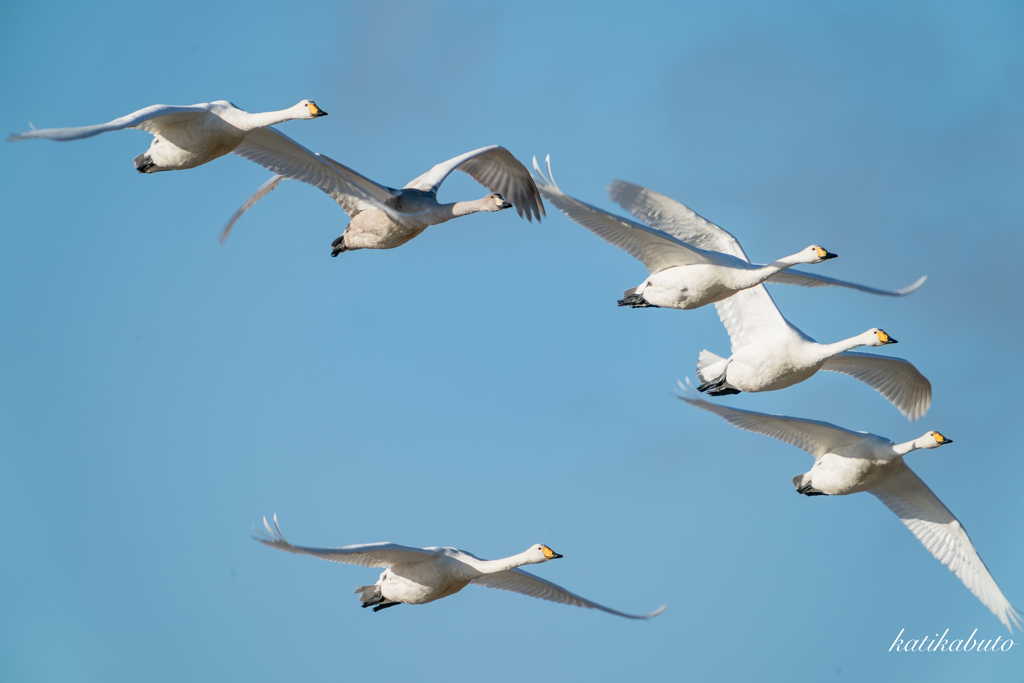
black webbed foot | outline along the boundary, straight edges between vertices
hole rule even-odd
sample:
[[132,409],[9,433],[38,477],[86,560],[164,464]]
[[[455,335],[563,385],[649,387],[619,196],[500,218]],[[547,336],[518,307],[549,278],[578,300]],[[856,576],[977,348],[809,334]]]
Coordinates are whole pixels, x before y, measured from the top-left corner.
[[697,388],[698,392],[706,393],[712,396],[716,396],[731,395],[741,393],[741,390],[724,386],[726,379],[724,373],[721,377],[701,384]]
[[649,303],[644,300],[642,295],[634,293],[627,296],[617,302],[619,307],[628,306],[635,308],[644,307],[659,307]]
[[140,173],[149,173],[151,169],[155,167],[155,164],[148,155],[148,153],[141,154],[133,160],[136,170]]
[[807,496],[822,496],[829,495],[824,493],[819,490],[813,488],[809,483],[803,486],[796,489],[798,493]]
[[331,257],[337,257],[341,253],[348,250],[344,242],[344,233],[332,242],[332,250]]

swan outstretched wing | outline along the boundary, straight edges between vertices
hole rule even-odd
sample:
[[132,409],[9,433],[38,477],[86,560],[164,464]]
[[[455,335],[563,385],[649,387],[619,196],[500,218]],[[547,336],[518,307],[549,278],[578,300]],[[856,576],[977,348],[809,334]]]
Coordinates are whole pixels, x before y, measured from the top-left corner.
[[553,179],[548,158],[547,163],[548,172],[546,176],[534,158],[533,163],[538,176],[538,186],[543,197],[571,219],[589,230],[607,242],[625,251],[639,260],[645,265],[650,275],[670,267],[706,263],[710,262],[703,252],[667,234],[622,217],[611,214],[576,199],[562,192]]
[[903,461],[899,470],[882,484],[870,491],[895,513],[933,556],[952,571],[977,598],[1012,632],[1011,622],[1020,630],[1024,630],[1021,613],[1012,606],[1002,593],[975,549],[968,535],[956,518],[918,476]]
[[519,569],[512,569],[482,576],[472,580],[471,583],[495,589],[515,592],[549,601],[591,609],[597,609],[612,614],[632,619],[648,619],[657,615],[664,611],[666,604],[651,613],[643,615],[634,615],[608,608],[576,595],[557,585]]
[[689,390],[680,382],[680,386],[685,393],[677,398],[691,405],[718,415],[733,425],[744,430],[768,436],[787,443],[807,452],[817,459],[836,448],[856,443],[869,436],[864,433],[860,433],[838,427],[829,423],[784,416],[770,415],[727,407],[698,398],[690,394]]
[[313,152],[274,128],[268,127],[256,129],[247,134],[242,143],[233,152],[280,175],[318,187],[337,201],[350,216],[367,207],[360,207],[359,201],[364,199],[383,204],[391,203],[402,194],[398,190],[379,184],[348,167],[324,155]]
[[[707,220],[676,200],[638,185],[614,179],[607,187],[609,197],[643,222],[702,249],[726,253],[748,260],[739,243],[733,235]],[[778,284],[787,284],[808,287],[835,286],[846,287],[882,296],[905,296],[915,291],[923,285],[928,276],[923,276],[907,287],[896,290],[885,290],[809,273],[787,269],[771,277],[768,282]]]
[[491,191],[500,194],[515,207],[519,215],[531,221],[535,216],[539,221],[544,214],[543,204],[536,185],[528,169],[506,149],[497,145],[491,145],[461,155],[436,165],[428,171],[408,183],[404,189],[414,189],[436,194],[443,181],[455,170],[463,171]]
[[620,180],[612,180],[606,188],[609,197],[642,222],[701,249],[732,255],[745,261],[749,260],[735,237],[674,199],[640,186]]
[[169,124],[201,116],[210,111],[211,103],[201,103],[199,104],[182,106],[170,105],[152,105],[106,123],[91,126],[32,130],[22,133],[9,135],[7,141],[13,141],[38,138],[65,141],[83,139],[111,131],[133,128],[156,134],[162,127]]
[[314,548],[295,546],[285,539],[279,527],[275,514],[273,529],[264,517],[263,521],[266,532],[254,528],[257,534],[254,539],[268,546],[290,553],[311,555],[327,561],[371,567],[384,567],[398,563],[413,563],[422,561],[436,555],[432,550],[415,548],[389,543],[379,543],[347,546],[339,548]]
[[923,276],[909,286],[895,290],[885,290],[818,275],[790,269],[786,269],[771,276],[767,282],[771,284],[784,284],[808,287],[819,287],[834,286],[854,289],[868,293],[885,296],[900,297],[913,293],[922,286],[927,279],[927,276]]
[[234,225],[241,216],[253,205],[267,194],[275,189],[281,181],[285,179],[283,176],[277,175],[264,183],[259,187],[233,215],[223,229],[219,241],[223,244]]
[[736,353],[741,348],[756,344],[761,340],[783,334],[787,334],[803,340],[811,340],[787,321],[778,309],[763,284],[739,291],[734,295],[715,304],[718,314],[730,337],[732,352]]
[[844,352],[825,361],[821,369],[846,374],[868,384],[899,409],[901,413],[911,421],[915,421],[925,415],[931,404],[931,384],[913,364],[904,359],[857,352]]
[[366,209],[379,209],[398,222],[404,223],[408,218],[392,207],[401,192],[380,184],[325,155],[313,152],[274,128],[266,127],[250,131],[234,153],[266,168],[279,175],[260,186],[235,214],[222,232],[221,241],[225,239],[231,228],[244,212],[277,186],[281,179],[291,179],[313,185],[332,197],[352,219]]

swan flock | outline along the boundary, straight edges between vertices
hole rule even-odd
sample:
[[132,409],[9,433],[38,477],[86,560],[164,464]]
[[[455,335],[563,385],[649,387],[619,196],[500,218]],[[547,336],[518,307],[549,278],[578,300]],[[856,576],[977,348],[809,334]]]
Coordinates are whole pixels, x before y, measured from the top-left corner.
[[[605,191],[630,217],[611,213],[566,194],[556,183],[547,157],[544,170],[533,157],[533,173],[505,147],[489,144],[435,165],[400,188],[383,185],[324,154],[311,151],[273,127],[280,123],[324,117],[328,113],[308,99],[280,111],[249,113],[224,100],[192,105],[152,105],[101,125],[33,130],[9,135],[8,140],[79,140],[118,130],[137,129],[153,135],[149,149],[133,159],[138,173],[193,169],[233,152],[273,173],[232,216],[221,232],[222,243],[241,216],[287,179],[317,187],[339,205],[350,221],[331,245],[331,256],[362,249],[395,249],[420,235],[428,228],[457,218],[512,209],[528,221],[545,217],[545,200],[574,222],[643,263],[646,278],[623,291],[618,307],[691,310],[713,304],[732,342],[728,357],[701,349],[696,366],[697,392],[683,384],[680,399],[742,429],[778,439],[808,452],[816,460],[809,471],[792,478],[797,493],[810,497],[870,493],[892,510],[931,554],[951,571],[1009,629],[1023,627],[1022,616],[1002,593],[957,519],[904,461],[908,455],[953,443],[936,430],[900,445],[869,432],[855,432],[824,422],[736,409],[699,397],[780,391],[826,371],[845,374],[870,386],[912,422],[925,416],[932,403],[932,384],[910,360],[853,350],[895,344],[897,340],[878,327],[833,343],[818,343],[785,318],[768,292],[767,284],[844,288],[880,296],[905,297],[924,285],[925,276],[902,289],[890,290],[831,278],[817,272],[838,255],[815,243],[763,265],[752,264],[735,237],[676,200],[633,183],[613,179]],[[384,569],[376,583],[355,588],[361,604],[375,612],[401,604],[421,605],[454,595],[473,584],[645,621],[663,612],[665,605],[647,614],[624,613],[595,603],[520,568],[563,557],[542,543],[500,560],[484,560],[460,549],[445,547],[415,548],[385,542],[328,549],[296,546],[286,540],[274,515],[272,528],[265,517],[255,539],[270,548],[339,563]],[[442,183],[456,170],[465,173],[489,191],[483,198],[444,203],[437,199]],[[782,245],[786,236],[779,231],[777,255],[800,245]],[[815,266],[813,273],[798,266]]]

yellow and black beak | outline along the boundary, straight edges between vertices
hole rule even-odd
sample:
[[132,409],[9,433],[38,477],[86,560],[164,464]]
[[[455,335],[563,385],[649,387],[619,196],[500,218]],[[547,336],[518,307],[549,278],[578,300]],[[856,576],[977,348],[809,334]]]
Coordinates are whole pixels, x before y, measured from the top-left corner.
[[543,546],[542,551],[544,555],[548,559],[558,559],[564,557],[557,553],[556,553],[547,546]]
[[883,331],[878,331],[877,335],[880,341],[884,344],[894,344],[899,342]]
[[309,110],[311,115],[315,118],[317,117],[326,116],[327,112],[318,107],[315,103],[308,103],[307,106]]
[[816,250],[818,256],[822,261],[837,258],[837,254],[829,252],[825,248],[818,247]]
[[939,445],[943,445],[953,443],[953,441],[944,437],[941,433],[935,432],[934,437],[936,441]]

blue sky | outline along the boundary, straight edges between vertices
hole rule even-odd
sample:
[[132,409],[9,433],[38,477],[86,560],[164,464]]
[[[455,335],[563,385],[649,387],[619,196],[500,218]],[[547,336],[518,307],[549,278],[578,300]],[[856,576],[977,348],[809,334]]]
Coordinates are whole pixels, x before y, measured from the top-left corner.
[[[34,141],[2,146],[0,222],[0,513],[6,521],[0,617],[0,679],[21,681],[344,680],[374,676],[680,680],[789,679],[797,671],[821,680],[992,680],[1020,674],[1022,647],[989,655],[886,652],[898,633],[1007,636],[1001,624],[871,495],[809,499],[796,495],[789,480],[812,464],[802,451],[734,428],[672,398],[703,347],[724,355],[729,341],[714,311],[620,310],[614,300],[645,277],[642,266],[550,208],[545,222],[529,224],[508,210],[439,225],[399,250],[328,255],[347,222],[342,210],[316,189],[287,182],[244,217],[223,247],[216,242],[223,223],[269,173],[233,155],[188,172],[139,176],[130,161],[150,144],[147,134],[127,130],[73,143]],[[901,287],[927,273],[925,288],[900,301],[847,292],[775,287],[772,294],[788,319],[819,341],[839,340],[879,325],[901,341],[891,352],[914,362],[934,383],[933,409],[913,425],[866,386],[826,372],[786,391],[721,399],[737,407],[823,420],[905,441],[937,428],[956,443],[907,460],[961,520],[1008,599],[1024,606],[1024,512],[1016,388],[1022,381],[1019,269],[1024,151],[1024,9],[1013,3],[628,3],[517,3],[84,4],[33,2],[7,7],[0,31],[2,131],[101,123],[148,105],[229,99],[248,111],[275,110],[312,97],[330,116],[283,124],[280,130],[388,185],[402,185],[439,161],[487,144],[502,144],[524,161],[548,154],[563,191],[608,209],[603,186],[619,177],[673,196],[738,236],[753,261],[765,262],[818,242],[841,256],[816,272],[884,287]],[[438,603],[371,614],[350,593],[380,572],[275,552],[249,540],[250,527],[274,512],[294,543],[324,546],[380,541],[454,546],[494,559],[546,542],[566,558],[533,569],[538,575],[621,611],[669,610],[647,624],[475,587]],[[461,175],[445,182],[440,199],[478,198],[486,192]]]

